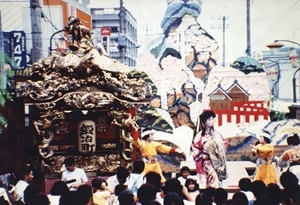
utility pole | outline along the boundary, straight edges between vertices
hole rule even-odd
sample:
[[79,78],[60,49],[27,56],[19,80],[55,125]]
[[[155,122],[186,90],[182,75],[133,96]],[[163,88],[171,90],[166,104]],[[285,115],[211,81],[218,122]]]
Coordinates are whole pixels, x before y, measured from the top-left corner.
[[[228,27],[228,25],[226,25],[226,20],[228,19],[228,15],[227,17],[223,16],[222,19],[222,23],[223,37],[223,59],[222,66],[225,67],[226,63],[226,42],[225,40],[226,32],[225,32]],[[217,20],[220,20],[221,18],[220,16]],[[212,25],[211,28],[214,28]],[[219,25],[218,30],[220,27]]]
[[40,5],[39,0],[30,0],[30,12],[31,16],[32,36],[32,47],[31,56],[32,62],[36,62],[40,59],[42,58],[42,45],[41,18],[41,9]]
[[251,57],[251,39],[250,24],[250,0],[246,0],[247,2],[247,8],[246,6],[247,12],[247,47],[246,51],[248,56]]
[[3,41],[4,37],[3,38],[2,23],[1,9],[0,11],[0,81],[1,79],[0,84],[0,88],[5,89],[6,89],[7,83],[6,73],[5,66],[5,60],[4,45]]
[[126,47],[125,38],[125,9],[123,5],[123,0],[120,0],[120,8],[119,19],[120,29],[118,39],[118,46],[120,55],[120,59],[121,63],[126,63],[124,62],[125,58],[125,45]]

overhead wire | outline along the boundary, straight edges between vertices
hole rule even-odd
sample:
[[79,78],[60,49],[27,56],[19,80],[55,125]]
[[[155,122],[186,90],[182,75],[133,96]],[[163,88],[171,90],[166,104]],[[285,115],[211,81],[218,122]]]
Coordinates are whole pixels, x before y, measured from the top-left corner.
[[[262,38],[266,36],[266,34],[267,34],[281,21],[292,9],[300,0],[299,0],[291,6],[290,9],[288,9],[285,13],[284,11],[284,15],[274,24],[273,25],[266,33],[262,35],[263,36],[256,41],[256,42],[260,41]],[[256,44],[255,42],[252,46]]]

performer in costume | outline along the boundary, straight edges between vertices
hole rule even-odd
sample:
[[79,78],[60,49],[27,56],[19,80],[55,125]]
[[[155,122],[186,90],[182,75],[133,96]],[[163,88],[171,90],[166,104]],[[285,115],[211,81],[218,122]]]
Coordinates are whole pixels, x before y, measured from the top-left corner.
[[218,188],[222,181],[227,178],[226,159],[226,150],[229,143],[225,140],[220,133],[214,130],[214,119],[216,116],[214,112],[209,110],[210,111],[204,111],[198,118],[196,133],[197,133],[193,141],[192,146],[192,155],[196,164],[197,178],[200,188],[213,187]]
[[294,136],[289,136],[287,139],[287,143],[289,147],[289,149],[284,152],[280,157],[275,157],[276,162],[278,166],[283,167],[287,167],[288,165],[288,171],[289,171],[296,175],[299,180],[299,185],[300,183],[300,140],[298,135],[296,134],[292,135]]
[[263,130],[260,136],[259,141],[260,142],[257,146],[251,145],[252,148],[251,151],[253,155],[258,157],[259,161],[259,164],[257,169],[257,173],[255,174],[254,181],[256,180],[260,180],[264,182],[267,185],[271,183],[277,183],[276,170],[273,164],[272,164],[274,153],[274,146],[270,144],[271,142],[271,135],[269,131]]
[[153,141],[154,139],[154,135],[155,131],[150,128],[145,128],[141,134],[142,140],[138,138],[134,140],[134,143],[136,147],[140,150],[142,157],[142,158],[145,163],[145,165],[144,170],[142,174],[145,175],[149,172],[152,171],[158,173],[161,177],[161,181],[163,184],[166,180],[162,174],[162,171],[160,166],[157,160],[157,151],[164,154],[168,154],[176,152],[182,154],[183,152],[180,148],[176,148],[176,149],[158,142]]

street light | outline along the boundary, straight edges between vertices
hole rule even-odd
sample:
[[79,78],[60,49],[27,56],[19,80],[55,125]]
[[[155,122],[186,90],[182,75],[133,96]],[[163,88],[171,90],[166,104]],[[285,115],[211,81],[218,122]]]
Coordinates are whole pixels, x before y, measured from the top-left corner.
[[[292,85],[293,83],[293,102],[295,103],[297,102],[296,91],[296,77],[295,77],[297,73],[300,69],[299,65],[297,65],[298,56],[296,50],[293,48],[291,48],[289,52],[289,56],[290,62],[293,68],[297,68],[297,69],[293,74]],[[296,42],[288,40],[275,40],[274,42],[267,45],[267,46],[270,50],[273,53],[278,52],[283,45],[283,44],[278,43],[279,41],[283,42],[287,42],[298,45],[300,48],[300,44]]]
[[272,87],[271,92],[273,96],[278,97],[278,91],[276,96],[275,94],[274,96],[274,89],[277,84],[278,83],[281,76],[280,64],[276,61],[272,60],[268,58],[261,58],[263,59],[259,59],[263,61],[259,61],[262,65],[266,63],[263,62],[266,60],[276,64],[277,65],[277,69],[275,69],[273,65],[269,66],[270,67],[271,67],[269,71],[270,78],[273,83]]

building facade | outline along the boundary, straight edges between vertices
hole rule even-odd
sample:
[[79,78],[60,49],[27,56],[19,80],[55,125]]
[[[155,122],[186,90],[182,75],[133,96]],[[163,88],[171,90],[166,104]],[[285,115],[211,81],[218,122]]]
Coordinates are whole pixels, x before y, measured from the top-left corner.
[[109,55],[120,62],[125,64],[130,67],[136,67],[137,50],[138,46],[137,41],[137,24],[136,20],[127,9],[123,8],[122,13],[125,15],[120,15],[120,8],[91,8],[92,22],[92,26],[94,34],[94,44],[96,45],[100,43],[104,46]]
[[[53,37],[51,42],[50,40],[52,34],[64,28],[68,21],[68,16],[74,16],[80,18],[82,23],[88,28],[91,29],[91,19],[90,10],[87,6],[88,2],[82,0],[82,4],[75,0],[39,0],[40,5],[41,9],[41,17],[40,21],[41,29],[41,34],[42,48],[40,48],[41,56],[46,58],[50,52],[51,43],[53,50],[61,50],[67,48],[68,44],[67,35],[66,37],[63,33],[59,33]],[[30,0],[0,0],[0,6],[2,21],[2,28],[3,32],[20,31],[24,31],[26,40],[26,51],[29,57],[30,56],[32,47],[32,35],[30,5]]]

